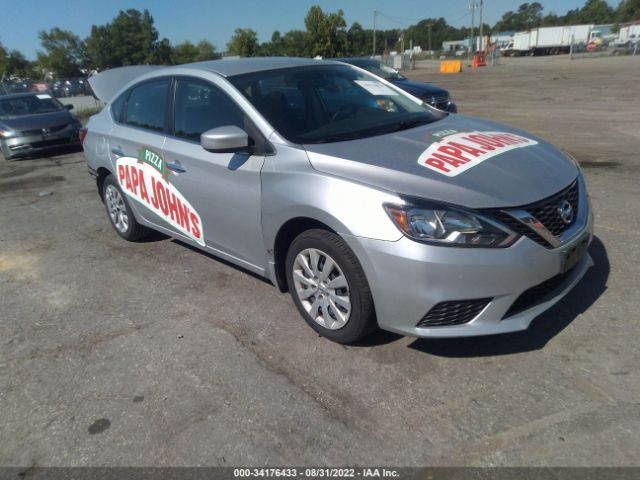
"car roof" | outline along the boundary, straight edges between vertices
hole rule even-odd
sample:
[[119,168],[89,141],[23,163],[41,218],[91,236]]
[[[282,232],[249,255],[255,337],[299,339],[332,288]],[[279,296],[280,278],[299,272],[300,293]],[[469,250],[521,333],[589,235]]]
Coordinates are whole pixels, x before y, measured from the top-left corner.
[[303,58],[287,57],[252,57],[223,60],[214,60],[171,66],[145,65],[137,65],[114,68],[89,77],[88,82],[95,97],[106,103],[110,102],[122,88],[137,79],[149,79],[161,76],[172,75],[175,71],[182,75],[186,72],[193,73],[198,71],[214,73],[224,77],[230,77],[250,73],[289,68],[325,65],[342,65],[338,62]]
[[4,94],[0,94],[0,100],[12,99],[24,97],[33,96],[40,94],[48,94],[45,92],[40,93],[38,92],[19,92],[21,93]]
[[313,66],[330,63],[339,64],[335,61],[321,61],[314,59],[287,57],[252,57],[224,60],[215,60],[192,63],[176,66],[210,71],[226,77],[261,71],[296,67]]

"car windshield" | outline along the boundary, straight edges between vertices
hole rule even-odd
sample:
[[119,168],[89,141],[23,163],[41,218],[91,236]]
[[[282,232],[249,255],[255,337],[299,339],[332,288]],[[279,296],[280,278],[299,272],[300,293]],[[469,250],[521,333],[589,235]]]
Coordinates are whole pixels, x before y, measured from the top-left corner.
[[48,113],[60,111],[64,109],[61,103],[47,94],[41,94],[39,95],[31,95],[12,98],[0,99],[0,119],[5,120],[13,118],[31,115]]
[[319,65],[314,66],[265,71],[229,77],[230,81],[285,138],[295,143],[308,144],[334,142],[368,137],[414,127],[420,124],[430,123],[443,118],[427,107],[381,82],[377,78],[346,65]]

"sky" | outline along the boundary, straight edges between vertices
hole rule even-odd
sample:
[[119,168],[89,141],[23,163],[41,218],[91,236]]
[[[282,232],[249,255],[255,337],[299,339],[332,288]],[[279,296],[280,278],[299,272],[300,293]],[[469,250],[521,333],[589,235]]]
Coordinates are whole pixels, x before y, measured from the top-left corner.
[[[260,42],[269,41],[274,30],[278,30],[282,33],[292,29],[304,29],[304,18],[310,6],[317,4],[325,11],[334,12],[342,8],[348,26],[357,21],[365,28],[371,28],[373,23],[373,9],[380,11],[376,24],[379,29],[403,28],[429,17],[444,17],[449,24],[457,27],[470,24],[469,0],[241,0],[64,0],[60,1],[42,0],[4,0],[8,2],[3,8],[0,17],[0,42],[8,49],[19,49],[30,59],[35,59],[36,51],[41,48],[37,36],[37,32],[55,27],[72,31],[83,38],[89,34],[92,24],[101,25],[111,21],[121,10],[132,8],[140,10],[148,8],[154,19],[160,38],[166,37],[174,44],[187,40],[195,42],[206,38],[222,52],[236,27],[251,28],[257,32]],[[484,23],[493,24],[508,10],[514,10],[526,0],[484,0]],[[545,13],[552,11],[563,15],[567,10],[583,6],[585,0],[537,0],[545,6]]]

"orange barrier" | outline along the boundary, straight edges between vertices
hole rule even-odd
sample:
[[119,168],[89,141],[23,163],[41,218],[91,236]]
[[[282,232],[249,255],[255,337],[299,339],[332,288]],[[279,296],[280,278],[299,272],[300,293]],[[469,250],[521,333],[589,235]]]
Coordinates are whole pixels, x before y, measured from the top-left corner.
[[460,73],[462,70],[462,62],[459,60],[445,60],[440,62],[440,73]]
[[486,66],[485,58],[486,56],[484,52],[476,52],[478,53],[474,53],[473,58],[472,68],[476,68]]

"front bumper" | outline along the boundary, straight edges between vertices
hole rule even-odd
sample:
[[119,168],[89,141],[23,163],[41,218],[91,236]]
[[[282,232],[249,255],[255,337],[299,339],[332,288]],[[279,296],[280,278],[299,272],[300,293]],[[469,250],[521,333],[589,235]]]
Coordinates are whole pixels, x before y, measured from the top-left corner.
[[79,129],[71,125],[64,129],[54,133],[46,134],[36,134],[24,136],[5,138],[2,142],[2,154],[8,159],[25,156],[29,156],[53,149],[74,145],[79,145]]
[[[379,327],[405,335],[420,337],[459,337],[495,334],[524,330],[535,318],[562,298],[578,283],[593,263],[587,252],[569,272],[562,277],[562,281],[530,307],[513,314],[509,311],[513,304],[524,292],[557,276],[562,270],[565,253],[583,241],[591,242],[593,231],[593,215],[589,208],[585,225],[575,236],[558,248],[548,249],[523,235],[512,247],[501,249],[450,248],[419,243],[404,237],[395,243],[346,235],[343,236],[360,260],[372,291]],[[489,303],[468,323],[449,326],[422,327],[417,325],[433,307],[442,302],[489,298]]]

